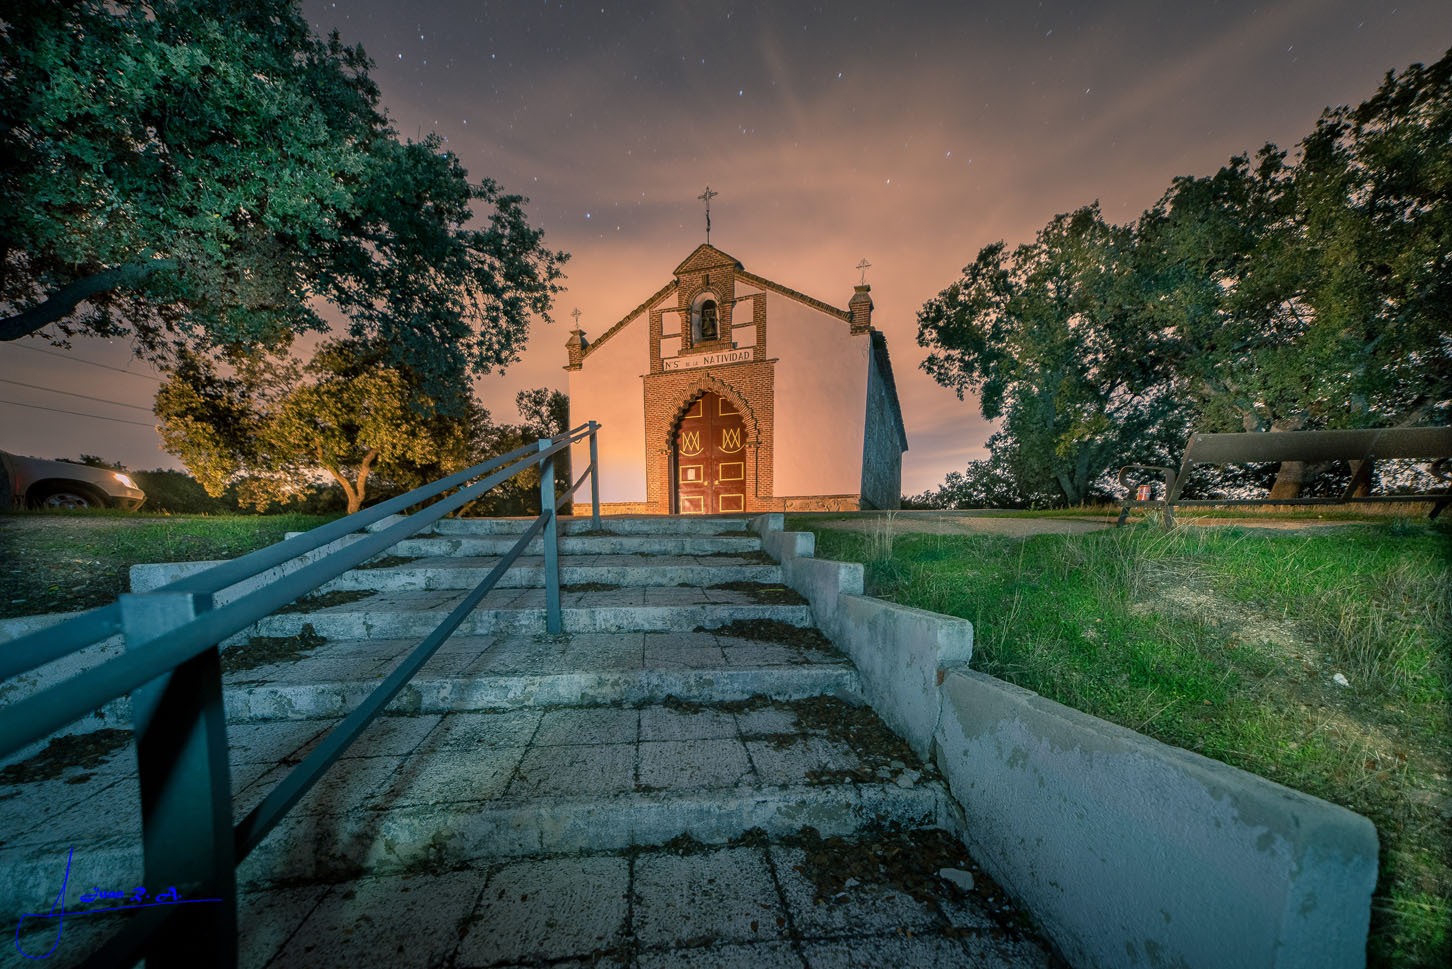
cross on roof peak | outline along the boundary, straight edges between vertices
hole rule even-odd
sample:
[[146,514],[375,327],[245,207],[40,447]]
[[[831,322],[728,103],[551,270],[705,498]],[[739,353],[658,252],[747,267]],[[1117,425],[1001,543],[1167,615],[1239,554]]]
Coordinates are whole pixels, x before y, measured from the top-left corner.
[[860,285],[866,285],[865,277],[867,268],[870,268],[871,264],[865,257],[854,267],[861,271],[861,276]]
[[706,228],[706,241],[709,245],[709,240],[711,228],[710,211],[710,203],[713,198],[719,196],[720,193],[713,191],[708,184],[705,190],[701,195],[697,196],[697,200],[702,200],[705,204]]

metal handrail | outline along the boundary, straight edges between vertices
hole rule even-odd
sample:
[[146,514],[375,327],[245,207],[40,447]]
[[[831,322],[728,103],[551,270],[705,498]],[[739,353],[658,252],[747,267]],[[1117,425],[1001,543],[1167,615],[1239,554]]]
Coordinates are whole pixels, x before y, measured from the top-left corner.
[[[537,450],[532,443],[333,522],[183,578],[152,591],[214,593],[368,527],[385,518]],[[8,678],[60,658],[98,640],[121,632],[120,604],[114,603],[10,642],[0,660],[0,678]]]
[[[543,439],[304,534],[144,593],[123,595],[118,602],[8,643],[0,665],[0,677],[9,677],[75,653],[121,632],[127,651],[0,710],[0,756],[6,756],[123,695],[131,694],[143,807],[144,866],[147,883],[194,887],[223,899],[209,917],[188,916],[163,947],[147,952],[147,941],[171,921],[171,911],[151,910],[112,937],[86,964],[129,965],[144,956],[152,967],[237,964],[235,868],[350,746],[470,614],[537,536],[544,534],[546,628],[554,634],[562,630],[559,588],[557,511],[590,477],[593,526],[599,527],[597,424],[591,421],[557,437]],[[283,606],[456,511],[499,484],[534,466],[540,466],[541,513],[460,604],[237,825],[233,824],[218,644]],[[214,609],[214,594],[328,545],[432,498],[440,500]],[[559,499],[554,493],[554,459],[572,445],[588,439],[591,463]]]

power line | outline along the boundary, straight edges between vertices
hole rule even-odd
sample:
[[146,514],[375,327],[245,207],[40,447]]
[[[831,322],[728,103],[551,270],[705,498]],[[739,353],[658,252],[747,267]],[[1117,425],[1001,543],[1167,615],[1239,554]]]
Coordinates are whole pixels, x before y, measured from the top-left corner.
[[6,383],[46,392],[66,395],[111,405],[144,411],[150,413],[153,409],[149,407],[128,404],[103,398],[96,397],[23,382],[0,377],[0,382]]
[[37,347],[17,343],[18,348],[96,367],[109,370],[130,376],[148,379],[160,383],[164,382],[163,378],[151,374],[139,373],[100,363]]
[[151,428],[156,428],[155,422],[140,422],[98,415],[55,408],[0,399],[0,404],[6,404],[77,416],[86,417]]

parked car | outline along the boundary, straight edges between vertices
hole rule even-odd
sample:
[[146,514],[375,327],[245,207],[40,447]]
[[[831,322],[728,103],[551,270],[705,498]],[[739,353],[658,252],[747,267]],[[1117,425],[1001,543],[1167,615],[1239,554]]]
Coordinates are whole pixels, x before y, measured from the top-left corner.
[[145,494],[126,473],[109,469],[16,455],[0,451],[0,508],[118,508],[133,512],[145,502]]

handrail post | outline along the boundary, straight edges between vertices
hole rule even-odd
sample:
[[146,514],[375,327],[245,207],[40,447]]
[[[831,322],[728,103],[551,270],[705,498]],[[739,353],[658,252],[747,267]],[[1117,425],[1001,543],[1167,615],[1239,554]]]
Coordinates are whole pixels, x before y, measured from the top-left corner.
[[592,419],[589,423],[589,444],[590,466],[592,501],[592,530],[597,531],[601,530],[598,466],[597,432],[600,425]]
[[[132,715],[141,797],[145,884],[151,900],[174,888],[178,899],[217,901],[189,906],[183,917],[173,919],[165,937],[153,937],[146,953],[147,966],[157,969],[183,969],[202,965],[235,968],[237,964],[237,906],[227,737],[223,706],[219,648],[215,645],[131,693]],[[121,623],[128,651],[153,642],[213,607],[210,593],[121,594]]]
[[[544,532],[542,536],[545,589],[546,623],[547,632],[552,635],[562,633],[562,622],[558,558],[558,537],[557,516],[555,512],[554,461],[551,455],[542,459],[540,470],[541,513],[545,520]],[[539,439],[538,446],[540,451],[547,451],[554,443],[551,438]]]

